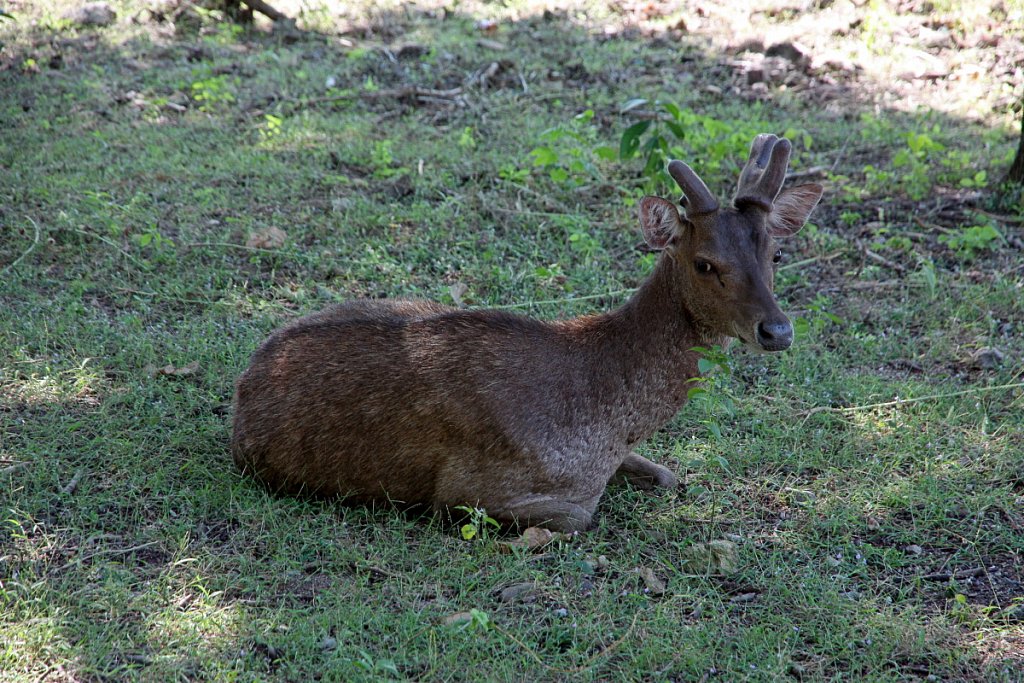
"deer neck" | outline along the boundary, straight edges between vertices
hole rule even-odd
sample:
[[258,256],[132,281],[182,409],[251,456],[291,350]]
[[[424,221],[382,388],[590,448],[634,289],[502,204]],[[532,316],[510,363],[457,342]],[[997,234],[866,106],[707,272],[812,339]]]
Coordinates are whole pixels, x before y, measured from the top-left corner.
[[598,340],[591,345],[592,377],[602,386],[595,386],[595,397],[600,403],[599,412],[630,446],[646,438],[673,417],[686,401],[692,378],[700,375],[698,364],[700,353],[692,349],[726,343],[726,338],[701,330],[695,320],[679,282],[678,263],[667,255],[662,255],[652,273],[625,304],[613,311],[593,319],[592,339]]

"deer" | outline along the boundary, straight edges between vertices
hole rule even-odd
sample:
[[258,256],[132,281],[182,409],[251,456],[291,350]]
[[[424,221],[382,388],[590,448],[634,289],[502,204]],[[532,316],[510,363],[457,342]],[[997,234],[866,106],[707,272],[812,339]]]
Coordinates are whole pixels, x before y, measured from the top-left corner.
[[451,511],[460,506],[480,508],[498,522],[572,532],[589,529],[608,483],[628,483],[648,492],[677,486],[673,471],[636,453],[634,448],[671,420],[686,402],[703,350],[737,341],[758,352],[779,352],[791,347],[794,331],[773,295],[775,263],[782,257],[775,240],[793,235],[803,226],[824,192],[819,183],[783,188],[792,147],[787,139],[764,133],[754,139],[730,206],[722,207],[700,177],[684,161],[672,160],[666,169],[682,190],[681,209],[666,199],[648,195],[639,202],[639,223],[646,245],[660,253],[651,272],[624,304],[614,310],[565,320],[545,321],[496,309],[466,309],[418,300],[354,300],[302,317],[270,334],[236,382],[231,453],[239,468],[279,493],[339,497],[347,504],[383,502]]

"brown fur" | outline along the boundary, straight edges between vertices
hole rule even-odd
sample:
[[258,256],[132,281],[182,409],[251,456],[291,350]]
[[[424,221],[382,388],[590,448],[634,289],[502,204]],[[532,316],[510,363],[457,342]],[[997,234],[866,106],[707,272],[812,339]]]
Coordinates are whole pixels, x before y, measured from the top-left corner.
[[[675,485],[673,473],[630,450],[670,419],[686,400],[689,379],[698,375],[696,346],[719,345],[735,335],[753,344],[763,321],[785,321],[771,294],[771,215],[756,209],[726,209],[692,222],[682,218],[667,201],[647,197],[640,212],[647,241],[666,248],[652,274],[622,308],[600,315],[550,323],[494,310],[469,311],[417,301],[358,301],[336,306],[301,319],[275,332],[258,350],[237,383],[232,451],[237,464],[276,490],[342,496],[352,502],[386,501],[430,504],[437,508],[466,504],[485,508],[492,517],[565,530],[586,529],[606,484],[614,477],[649,487]],[[717,277],[695,272],[694,258],[714,260]]]

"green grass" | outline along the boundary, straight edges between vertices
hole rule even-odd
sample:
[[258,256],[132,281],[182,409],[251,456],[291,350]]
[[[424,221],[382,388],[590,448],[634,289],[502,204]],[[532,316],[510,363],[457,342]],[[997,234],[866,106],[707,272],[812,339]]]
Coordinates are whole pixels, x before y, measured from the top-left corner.
[[[692,73],[729,74],[724,58],[692,36],[674,44],[625,33],[605,40],[599,26],[622,20],[608,8],[544,18],[514,3],[501,9],[466,6],[443,21],[417,11],[351,10],[355,25],[376,27],[348,48],[329,35],[289,43],[200,19],[173,35],[120,4],[121,22],[99,32],[66,27],[51,7],[26,8],[2,25],[0,176],[0,680],[783,680],[1022,680],[1024,429],[1021,378],[1024,273],[1020,267],[1021,204],[966,206],[952,194],[962,178],[999,177],[1015,142],[997,116],[982,123],[933,112],[827,113],[790,92],[770,90],[768,105],[694,88]],[[779,357],[729,352],[729,372],[716,374],[707,399],[692,404],[641,450],[681,474],[680,489],[654,498],[628,488],[608,489],[594,530],[536,552],[506,552],[501,535],[469,543],[441,519],[270,495],[237,472],[227,452],[233,381],[267,333],[296,316],[351,297],[410,296],[514,308],[547,318],[605,309],[623,300],[653,264],[638,244],[633,207],[645,184],[642,159],[607,160],[593,154],[636,122],[618,108],[634,96],[673,102],[725,126],[672,144],[725,194],[750,141],[732,139],[728,131],[802,131],[793,170],[826,165],[833,181],[809,228],[788,243],[776,290],[801,329],[795,348]],[[370,86],[451,89],[496,59],[508,61],[487,89],[469,88],[455,104],[353,96]],[[723,538],[738,545],[739,570],[723,577],[692,574],[683,565],[688,546]],[[938,239],[989,219],[1004,238],[960,253]],[[923,130],[943,145],[925,164],[894,166],[891,159]],[[501,53],[478,43],[475,21],[491,11],[504,20]],[[552,177],[529,153],[550,143],[569,175]],[[245,246],[251,235],[274,226],[288,235],[281,248]],[[306,23],[334,34],[331,12],[311,12]],[[979,365],[978,350],[995,347],[1003,358],[994,368]],[[638,569],[652,569],[666,592],[648,591]],[[501,601],[503,588],[533,585],[516,600]],[[394,56],[409,43],[427,46],[413,58]],[[893,176],[872,186],[869,164]],[[555,126],[578,134],[550,142]],[[177,376],[157,369],[198,367]]]

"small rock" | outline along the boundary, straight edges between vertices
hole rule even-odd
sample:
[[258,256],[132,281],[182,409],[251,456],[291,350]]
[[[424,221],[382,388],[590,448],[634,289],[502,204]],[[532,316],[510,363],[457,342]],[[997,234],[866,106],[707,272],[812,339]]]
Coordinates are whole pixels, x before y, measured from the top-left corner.
[[898,74],[898,78],[908,81],[919,79],[934,80],[945,78],[949,73],[949,68],[943,60],[922,50],[910,50],[900,59],[900,63],[905,69]]
[[999,367],[1002,363],[1005,357],[1003,353],[998,349],[993,347],[983,347],[973,353],[971,359],[974,367],[984,370],[993,370]]
[[446,616],[443,620],[444,625],[455,625],[464,624],[472,621],[473,617],[471,613],[467,611],[459,612]]
[[605,555],[599,555],[596,561],[597,568],[601,570],[605,570],[609,567],[610,563],[608,559]]
[[811,491],[792,488],[785,489],[792,504],[804,506],[812,504],[816,499],[816,495]]
[[478,45],[486,49],[497,51],[504,51],[508,49],[507,45],[501,42],[484,38],[480,38],[477,42]]
[[811,56],[809,49],[801,44],[796,42],[785,41],[771,45],[765,51],[765,57],[772,57],[774,56],[781,57],[797,65],[806,66],[810,64]]
[[336,649],[338,645],[336,638],[330,636],[326,636],[320,643],[320,649],[325,652],[332,651]]
[[419,44],[407,44],[399,48],[396,54],[396,58],[400,60],[405,60],[418,59],[428,54],[430,50],[427,46]]
[[283,246],[287,238],[287,233],[276,227],[272,226],[263,230],[257,231],[251,234],[246,242],[246,246],[251,248],[266,249],[277,249]]
[[708,543],[696,543],[684,549],[681,554],[683,568],[688,572],[700,574],[730,574],[736,572],[739,566],[739,554],[736,544],[726,540],[716,540]]
[[645,567],[641,567],[636,570],[643,580],[647,590],[652,595],[659,596],[664,594],[666,590],[666,586],[655,574],[652,569]]
[[383,192],[389,197],[396,200],[404,198],[414,193],[415,188],[412,180],[408,174],[402,173],[387,181],[383,186]]
[[1024,603],[1020,603],[1009,607],[1002,611],[1004,618],[1013,623],[1024,623]]
[[563,607],[564,608],[559,608],[555,610],[555,614],[559,617],[563,618],[568,616],[568,611],[567,609]]
[[764,43],[760,40],[751,38],[753,39],[748,39],[737,45],[733,48],[733,52],[738,53],[750,52],[751,53],[765,53],[765,48]]
[[524,602],[530,601],[531,598],[535,599],[537,591],[534,583],[521,583],[509,586],[501,590],[498,597],[499,601],[503,603]]
[[918,556],[922,554],[924,550],[920,545],[912,544],[905,547],[904,550],[907,554]]
[[78,26],[90,26],[103,27],[112,24],[117,19],[117,14],[107,2],[89,2],[65,12],[61,18],[69,21]]

